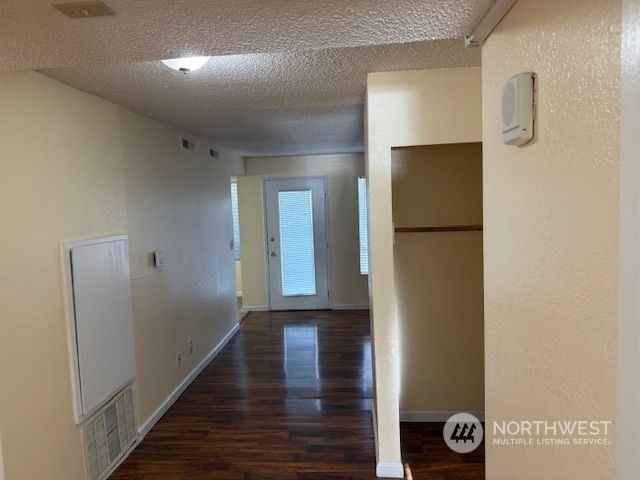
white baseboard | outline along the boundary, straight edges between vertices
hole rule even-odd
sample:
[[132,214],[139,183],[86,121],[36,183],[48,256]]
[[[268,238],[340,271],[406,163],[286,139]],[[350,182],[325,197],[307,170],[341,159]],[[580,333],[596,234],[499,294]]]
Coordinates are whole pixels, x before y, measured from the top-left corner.
[[402,462],[384,462],[378,461],[379,454],[378,445],[377,418],[375,409],[375,405],[372,401],[372,409],[371,407],[374,436],[375,451],[377,464],[376,465],[376,476],[383,478],[404,478],[404,468]]
[[139,437],[137,442],[140,443],[147,434],[155,425],[188,387],[204,369],[218,354],[235,334],[236,334],[240,327],[239,323],[236,323],[230,331],[225,336],[205,357],[170,394],[167,398],[153,414],[142,424],[138,430]]
[[375,401],[372,400],[372,406],[371,410],[373,427],[374,439],[374,446],[375,448],[376,462],[378,458],[378,442],[377,421],[377,417],[375,407]]
[[404,478],[404,468],[402,462],[378,462],[376,466],[376,476],[384,478]]
[[480,421],[484,421],[485,414],[484,411],[469,410],[465,411],[400,411],[400,422],[445,422],[453,415],[459,413],[469,413],[477,417]]
[[259,306],[243,305],[241,308],[241,313],[258,312],[260,312],[269,311],[269,307],[265,305]]
[[332,306],[332,310],[369,310],[369,304],[335,304],[333,305]]
[[4,467],[4,459],[2,451],[2,438],[0,435],[0,480],[5,480]]

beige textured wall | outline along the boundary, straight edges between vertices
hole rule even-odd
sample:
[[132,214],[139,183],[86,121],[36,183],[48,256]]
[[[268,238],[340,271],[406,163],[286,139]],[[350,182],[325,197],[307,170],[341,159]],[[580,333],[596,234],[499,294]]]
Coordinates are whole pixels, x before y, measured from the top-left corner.
[[479,66],[470,68],[436,69],[418,71],[375,73],[368,75],[365,131],[366,135],[366,168],[369,190],[370,289],[374,362],[378,468],[390,469],[394,474],[403,475],[397,469],[401,461],[399,430],[399,363],[397,310],[393,252],[391,147],[476,142],[481,141],[481,74]]
[[[520,0],[497,28],[483,48],[485,284],[486,412],[489,421],[530,420],[615,420],[615,409],[618,229],[620,92],[620,2],[616,0]],[[568,478],[601,480],[614,478],[613,446],[516,447],[492,445],[490,430],[487,445],[487,478],[498,480]],[[500,130],[501,87],[510,76],[531,69],[539,75],[537,141],[520,149],[502,145]]]
[[[209,156],[206,142],[196,139],[196,153],[184,153],[175,147],[179,132],[175,129],[120,109],[121,144],[126,187],[127,225],[130,241],[138,378],[136,385],[138,396],[138,419],[143,422],[158,408],[159,404],[230,330],[237,321],[234,273],[234,255],[230,247],[232,232],[229,162],[222,151],[219,159],[214,160]],[[167,262],[160,273],[149,265],[148,253],[156,249],[163,250]],[[176,367],[175,358],[178,351],[183,353],[182,366]],[[188,340],[193,339],[194,354],[189,355]]]
[[249,306],[266,307],[268,289],[264,232],[263,179],[303,176],[326,176],[327,180],[329,242],[330,246],[330,282],[332,307],[336,309],[357,307],[366,308],[368,304],[367,277],[359,273],[357,178],[364,175],[364,160],[362,154],[342,154],[335,155],[251,158],[246,159],[246,177],[239,179],[240,218],[243,254],[242,263],[243,289],[243,303]]
[[[178,131],[32,72],[0,74],[0,249],[0,339],[2,391],[0,398],[0,428],[7,479],[84,479],[80,430],[74,423],[63,287],[62,242],[117,233],[129,233],[138,373],[136,388],[136,415],[140,426],[174,388],[235,323],[233,261],[229,245],[231,226],[228,161],[211,162],[205,149],[191,155],[179,152]],[[150,267],[148,254],[156,248],[164,251],[168,262],[161,273]],[[185,355],[181,368],[175,366],[175,353],[181,349]],[[188,355],[187,338],[194,338],[195,354]]]
[[[410,419],[428,418],[438,412],[446,419],[450,412],[484,412],[484,354],[482,232],[447,232],[443,233],[396,233],[394,250],[397,297],[401,383],[400,396],[400,415]],[[408,227],[482,224],[482,145],[477,143],[393,149],[392,154],[393,194],[393,216],[396,227]]]

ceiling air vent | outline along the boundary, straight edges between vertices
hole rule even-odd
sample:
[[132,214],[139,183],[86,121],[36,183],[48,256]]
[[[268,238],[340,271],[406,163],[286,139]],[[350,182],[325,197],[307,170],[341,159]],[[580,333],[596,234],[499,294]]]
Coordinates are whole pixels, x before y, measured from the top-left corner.
[[194,152],[195,150],[195,142],[192,140],[183,136],[179,139],[181,139],[181,149],[184,151],[190,152]]
[[77,2],[54,4],[52,6],[70,18],[86,18],[93,17],[114,15],[116,12],[100,1],[86,1],[84,2]]
[[219,152],[216,150],[212,148],[210,148],[209,151],[210,156],[214,158],[218,158],[219,156]]

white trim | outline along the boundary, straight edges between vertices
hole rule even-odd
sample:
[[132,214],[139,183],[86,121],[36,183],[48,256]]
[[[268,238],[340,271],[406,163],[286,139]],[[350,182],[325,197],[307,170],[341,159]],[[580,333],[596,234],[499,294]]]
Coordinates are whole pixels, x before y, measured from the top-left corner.
[[261,188],[262,212],[263,246],[264,281],[267,305],[266,306],[267,310],[253,310],[256,311],[271,311],[271,287],[269,265],[269,255],[268,246],[269,242],[268,238],[267,215],[266,181],[269,177],[262,175],[260,184]]
[[377,422],[377,418],[374,401],[372,401],[371,409],[373,426],[376,461],[376,476],[383,478],[404,478],[404,467],[402,462],[383,462],[379,461],[378,441]]
[[618,291],[618,326],[616,420],[616,478],[622,480],[637,478],[640,470],[640,459],[638,452],[640,445],[640,413],[638,406],[640,399],[640,377],[637,372],[640,361],[640,303],[637,298],[640,287],[640,255],[638,249],[640,237],[640,166],[637,153],[640,146],[640,139],[637,133],[640,125],[640,69],[637,62],[640,57],[640,4],[635,0],[623,0],[622,5],[621,74],[621,110],[620,167],[618,176],[620,184],[619,220]]
[[[400,411],[400,422],[446,422],[451,416],[464,411],[462,410],[453,410],[449,411]],[[471,410],[464,410],[465,413],[471,414],[478,418],[480,421],[484,421],[485,415],[485,411]]]
[[236,297],[242,297],[242,293],[244,292],[241,291],[237,291],[236,293]]
[[372,418],[373,427],[374,439],[375,452],[376,458],[376,462],[378,459],[378,442],[377,421],[377,417],[375,407],[375,402],[376,401],[372,400],[371,408]]
[[333,311],[339,310],[369,310],[369,304],[335,304],[331,307]]
[[0,433],[0,480],[5,480],[4,467],[4,463],[2,449],[2,440],[1,431]]
[[471,34],[465,36],[465,47],[481,47],[491,33],[517,1],[518,0],[496,0],[489,10],[476,27]]
[[260,312],[270,311],[269,307],[265,305],[260,306],[244,305],[241,308],[241,313]]
[[148,433],[189,386],[204,369],[219,353],[226,345],[229,341],[239,330],[240,324],[236,323],[226,335],[186,377],[171,393],[155,412],[139,427],[138,432],[139,435],[138,442],[139,444]]
[[333,297],[334,293],[333,284],[331,262],[332,257],[331,248],[331,230],[332,221],[330,215],[331,213],[329,199],[329,180],[327,175],[322,175],[323,185],[324,208],[325,216],[325,231],[326,253],[326,259],[325,257],[327,276],[327,286],[328,292],[327,297],[329,309],[333,303]]
[[376,466],[376,476],[384,478],[404,478],[404,468],[402,462],[378,462]]

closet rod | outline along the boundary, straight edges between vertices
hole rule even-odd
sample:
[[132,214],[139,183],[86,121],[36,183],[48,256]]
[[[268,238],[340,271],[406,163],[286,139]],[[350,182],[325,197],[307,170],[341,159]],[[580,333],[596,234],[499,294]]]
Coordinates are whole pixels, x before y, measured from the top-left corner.
[[440,226],[418,227],[399,227],[395,228],[395,233],[420,233],[443,232],[454,232],[477,231],[483,231],[483,225],[453,225],[451,226]]

